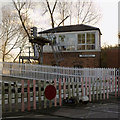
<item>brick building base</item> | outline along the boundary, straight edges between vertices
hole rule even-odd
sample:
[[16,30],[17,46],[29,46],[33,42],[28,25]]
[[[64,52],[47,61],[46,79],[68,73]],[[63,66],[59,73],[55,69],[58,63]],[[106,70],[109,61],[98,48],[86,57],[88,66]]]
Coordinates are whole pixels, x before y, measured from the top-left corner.
[[[60,66],[69,67],[79,67],[84,68],[88,67],[92,68],[96,68],[100,67],[100,52],[63,52],[62,55],[63,59],[60,63]],[[55,60],[53,54],[54,53],[44,53],[43,56],[43,64],[48,65],[53,65],[54,67],[55,63]],[[92,55],[95,55],[95,57],[90,56]],[[83,57],[80,57],[80,55],[83,55]]]

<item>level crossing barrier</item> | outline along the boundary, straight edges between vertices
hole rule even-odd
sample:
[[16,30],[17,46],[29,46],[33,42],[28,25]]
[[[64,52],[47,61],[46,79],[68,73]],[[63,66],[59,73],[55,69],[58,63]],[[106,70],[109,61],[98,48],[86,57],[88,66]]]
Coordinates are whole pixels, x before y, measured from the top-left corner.
[[[21,111],[23,112],[27,110],[27,111],[45,108],[51,107],[62,106],[63,102],[63,99],[69,98],[75,98],[77,103],[83,96],[87,96],[89,98],[89,102],[96,101],[94,100],[99,100],[110,99],[111,95],[113,95],[116,97],[120,95],[120,81],[119,70],[114,68],[70,68],[54,66],[40,65],[13,63],[0,63],[3,66],[1,74],[2,78],[2,111],[3,113],[8,112],[16,112]],[[44,93],[46,88],[49,85],[53,85],[56,89],[57,94],[55,98],[51,100],[49,100],[46,98]]]

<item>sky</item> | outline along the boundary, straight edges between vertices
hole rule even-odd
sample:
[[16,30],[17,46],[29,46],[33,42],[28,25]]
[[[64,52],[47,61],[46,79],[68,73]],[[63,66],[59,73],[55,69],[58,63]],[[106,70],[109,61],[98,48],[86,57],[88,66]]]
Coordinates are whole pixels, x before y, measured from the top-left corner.
[[[118,44],[118,1],[120,0],[92,0],[96,2],[96,7],[98,7],[100,9],[101,13],[101,18],[98,24],[94,25],[95,27],[99,27],[100,29],[102,34],[101,38],[101,42],[102,46],[107,45],[113,45],[113,46],[117,44]],[[47,22],[43,20],[43,21],[40,22],[43,23],[44,27],[47,27]],[[34,14],[34,18],[37,17],[37,14],[40,14],[39,11],[35,13]],[[11,0],[4,0],[4,2],[3,4],[5,4],[9,1]],[[0,7],[3,5],[1,4],[3,1],[3,0],[0,0]],[[39,20],[42,18],[37,19]],[[46,19],[46,17],[43,18]],[[35,1],[36,1],[36,0],[32,0]],[[38,25],[37,23],[36,25]],[[38,1],[40,0],[37,0]],[[34,19],[33,20],[34,22]]]
[[97,0],[97,1],[99,4],[101,10],[102,16],[102,17],[98,25],[99,28],[101,29],[102,35],[101,37],[102,45],[106,44],[110,45],[114,45],[118,44],[118,1],[120,0]]

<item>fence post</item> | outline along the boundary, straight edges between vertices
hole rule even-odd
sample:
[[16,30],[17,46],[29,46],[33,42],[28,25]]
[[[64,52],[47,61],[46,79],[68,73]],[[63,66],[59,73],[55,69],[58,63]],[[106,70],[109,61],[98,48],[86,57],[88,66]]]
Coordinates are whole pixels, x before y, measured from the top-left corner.
[[87,97],[87,77],[85,77],[85,94]]
[[84,89],[83,82],[83,78],[81,76],[81,95],[83,98],[84,94]]
[[100,79],[97,79],[96,82],[96,100],[98,100],[98,80]]
[[[44,108],[47,108],[47,100],[45,96],[45,93],[44,95]],[[46,84],[46,80],[44,80],[44,92],[45,90],[45,89],[47,85]]]
[[[52,106],[52,102],[53,101],[49,100],[49,105],[50,109]],[[51,84],[51,80],[49,80],[49,84]]]
[[118,74],[118,96],[120,96],[120,68],[117,70],[119,71]]
[[114,82],[115,86],[114,84],[115,88],[115,97],[117,97],[117,81],[116,77],[117,73],[115,67],[114,70]]
[[75,87],[74,84],[75,86],[74,79],[74,78],[72,78],[72,97],[76,96],[75,95]]
[[64,85],[63,83],[64,87],[63,85],[64,96],[64,99],[66,99],[66,79],[65,78],[63,79]]
[[77,78],[77,82],[76,80],[77,86],[76,90],[78,98],[79,98],[79,82],[80,78]]
[[41,109],[41,80],[39,80],[38,83],[38,99],[39,105],[39,109]]
[[[54,105],[56,108],[57,104],[57,99],[55,95],[54,101]],[[56,79],[54,79],[54,86],[56,89]],[[56,96],[57,94],[57,88],[56,90]]]
[[59,103],[60,107],[62,105],[61,102],[62,104],[61,95],[61,78],[59,78]]
[[33,80],[33,109],[36,110],[36,80]]
[[9,112],[12,112],[12,103],[11,94],[12,96],[11,91],[11,81],[9,81],[8,90],[8,100],[9,108]]
[[2,111],[4,114],[5,110],[5,92],[4,85],[4,81],[2,79]]
[[24,112],[24,80],[21,80],[21,85],[22,83],[21,90],[21,97],[22,107],[21,111]]
[[72,97],[71,96],[70,83],[70,78],[68,78],[68,98]]
[[27,104],[28,102],[27,107],[28,111],[30,111],[30,80],[28,80],[27,83]]
[[103,75],[103,99],[105,99],[105,77]]
[[108,76],[106,80],[107,84],[106,82],[107,92],[107,99],[109,99],[109,88],[108,90],[109,85],[109,81]]
[[107,78],[109,79],[109,92],[113,91],[111,89],[111,77]]
[[91,78],[89,76],[88,80],[89,78],[89,100],[91,103]]
[[92,79],[92,100],[96,99],[95,98],[95,94],[94,87],[94,82],[95,80],[93,76]]
[[114,92],[114,70],[112,73],[112,92]]
[[16,107],[15,111],[18,111],[18,86],[17,88],[18,83],[17,85],[18,82],[16,80],[15,85],[15,102],[16,106],[14,107]]
[[102,78],[101,76],[100,83],[100,89],[99,87],[100,91],[100,100],[102,100],[102,85],[103,81],[102,83]]

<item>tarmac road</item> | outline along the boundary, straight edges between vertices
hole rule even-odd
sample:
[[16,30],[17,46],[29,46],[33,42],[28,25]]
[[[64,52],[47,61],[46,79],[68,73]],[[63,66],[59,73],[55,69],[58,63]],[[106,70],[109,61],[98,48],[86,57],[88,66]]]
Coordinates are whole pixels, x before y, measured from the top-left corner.
[[89,120],[98,119],[102,120],[106,119],[111,120],[120,120],[120,97],[113,100],[97,101],[97,102],[85,104],[71,105],[70,104],[64,105],[61,107],[51,108],[40,110],[23,113],[11,114],[5,114],[4,116],[4,120],[27,120],[25,119],[34,120],[43,120],[47,119],[67,120],[75,119],[84,120],[82,119]]

